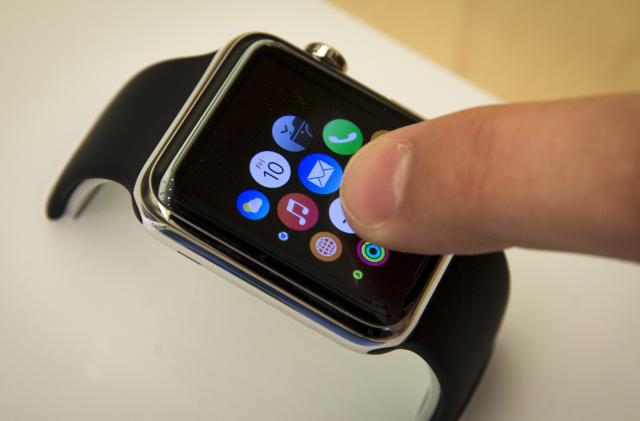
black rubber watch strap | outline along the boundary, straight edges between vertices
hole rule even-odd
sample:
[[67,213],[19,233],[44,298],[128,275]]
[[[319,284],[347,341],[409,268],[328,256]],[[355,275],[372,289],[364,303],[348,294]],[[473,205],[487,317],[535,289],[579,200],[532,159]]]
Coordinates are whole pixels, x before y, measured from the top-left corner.
[[119,183],[132,192],[137,178],[146,161],[197,84],[215,53],[211,53],[201,56],[171,60],[152,65],[139,73],[126,84],[111,102],[95,124],[64,169],[51,194],[47,207],[47,214],[52,220],[61,217],[73,192],[83,181],[93,179],[105,179]]
[[418,324],[408,339],[399,347],[411,351],[422,357],[433,370],[441,385],[441,397],[431,421],[448,421],[457,419],[461,414],[473,392],[482,374],[491,354],[496,333],[499,327],[505,310],[509,292],[509,274],[504,252],[472,256],[455,256],[452,260]]

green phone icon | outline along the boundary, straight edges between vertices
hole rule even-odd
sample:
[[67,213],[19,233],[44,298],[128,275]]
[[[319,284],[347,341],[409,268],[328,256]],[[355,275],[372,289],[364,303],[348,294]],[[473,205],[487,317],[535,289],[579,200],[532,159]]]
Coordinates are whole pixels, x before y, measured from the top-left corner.
[[326,124],[323,130],[323,139],[328,148],[334,152],[341,155],[350,155],[354,153],[362,146],[363,138],[361,131],[355,124],[348,120],[344,119],[335,119]]

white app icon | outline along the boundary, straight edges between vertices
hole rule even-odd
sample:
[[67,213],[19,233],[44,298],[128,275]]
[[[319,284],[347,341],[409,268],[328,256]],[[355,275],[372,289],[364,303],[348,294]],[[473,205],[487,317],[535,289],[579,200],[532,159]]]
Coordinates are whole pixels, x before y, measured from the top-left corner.
[[354,232],[347,222],[341,203],[341,200],[338,196],[331,204],[329,208],[329,216],[331,221],[336,228],[341,231],[349,234],[353,234]]
[[250,162],[250,172],[255,181],[261,185],[268,188],[277,188],[282,186],[289,180],[291,173],[291,169],[287,160],[281,154],[271,151],[262,151],[253,156]]
[[334,171],[334,167],[322,160],[317,160],[307,177],[307,180],[321,188],[322,188],[326,185]]
[[247,212],[253,213],[257,213],[261,208],[263,204],[263,200],[259,198],[255,198],[245,203],[241,207]]

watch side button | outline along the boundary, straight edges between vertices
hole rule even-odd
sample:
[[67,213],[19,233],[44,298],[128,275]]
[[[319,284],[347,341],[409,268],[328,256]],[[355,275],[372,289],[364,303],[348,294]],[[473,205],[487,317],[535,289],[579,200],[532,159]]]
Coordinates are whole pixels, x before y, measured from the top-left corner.
[[193,262],[199,265],[201,265],[201,263],[200,263],[194,259],[187,255],[179,251],[177,251],[177,253]]

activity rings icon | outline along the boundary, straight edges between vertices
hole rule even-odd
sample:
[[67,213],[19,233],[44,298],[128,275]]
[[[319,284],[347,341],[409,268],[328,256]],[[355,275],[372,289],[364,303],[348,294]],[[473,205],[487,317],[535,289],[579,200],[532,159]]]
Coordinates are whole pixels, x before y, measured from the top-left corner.
[[361,240],[357,245],[356,250],[358,256],[361,261],[367,265],[376,267],[385,264],[389,257],[389,251],[386,249],[377,245],[367,241]]

